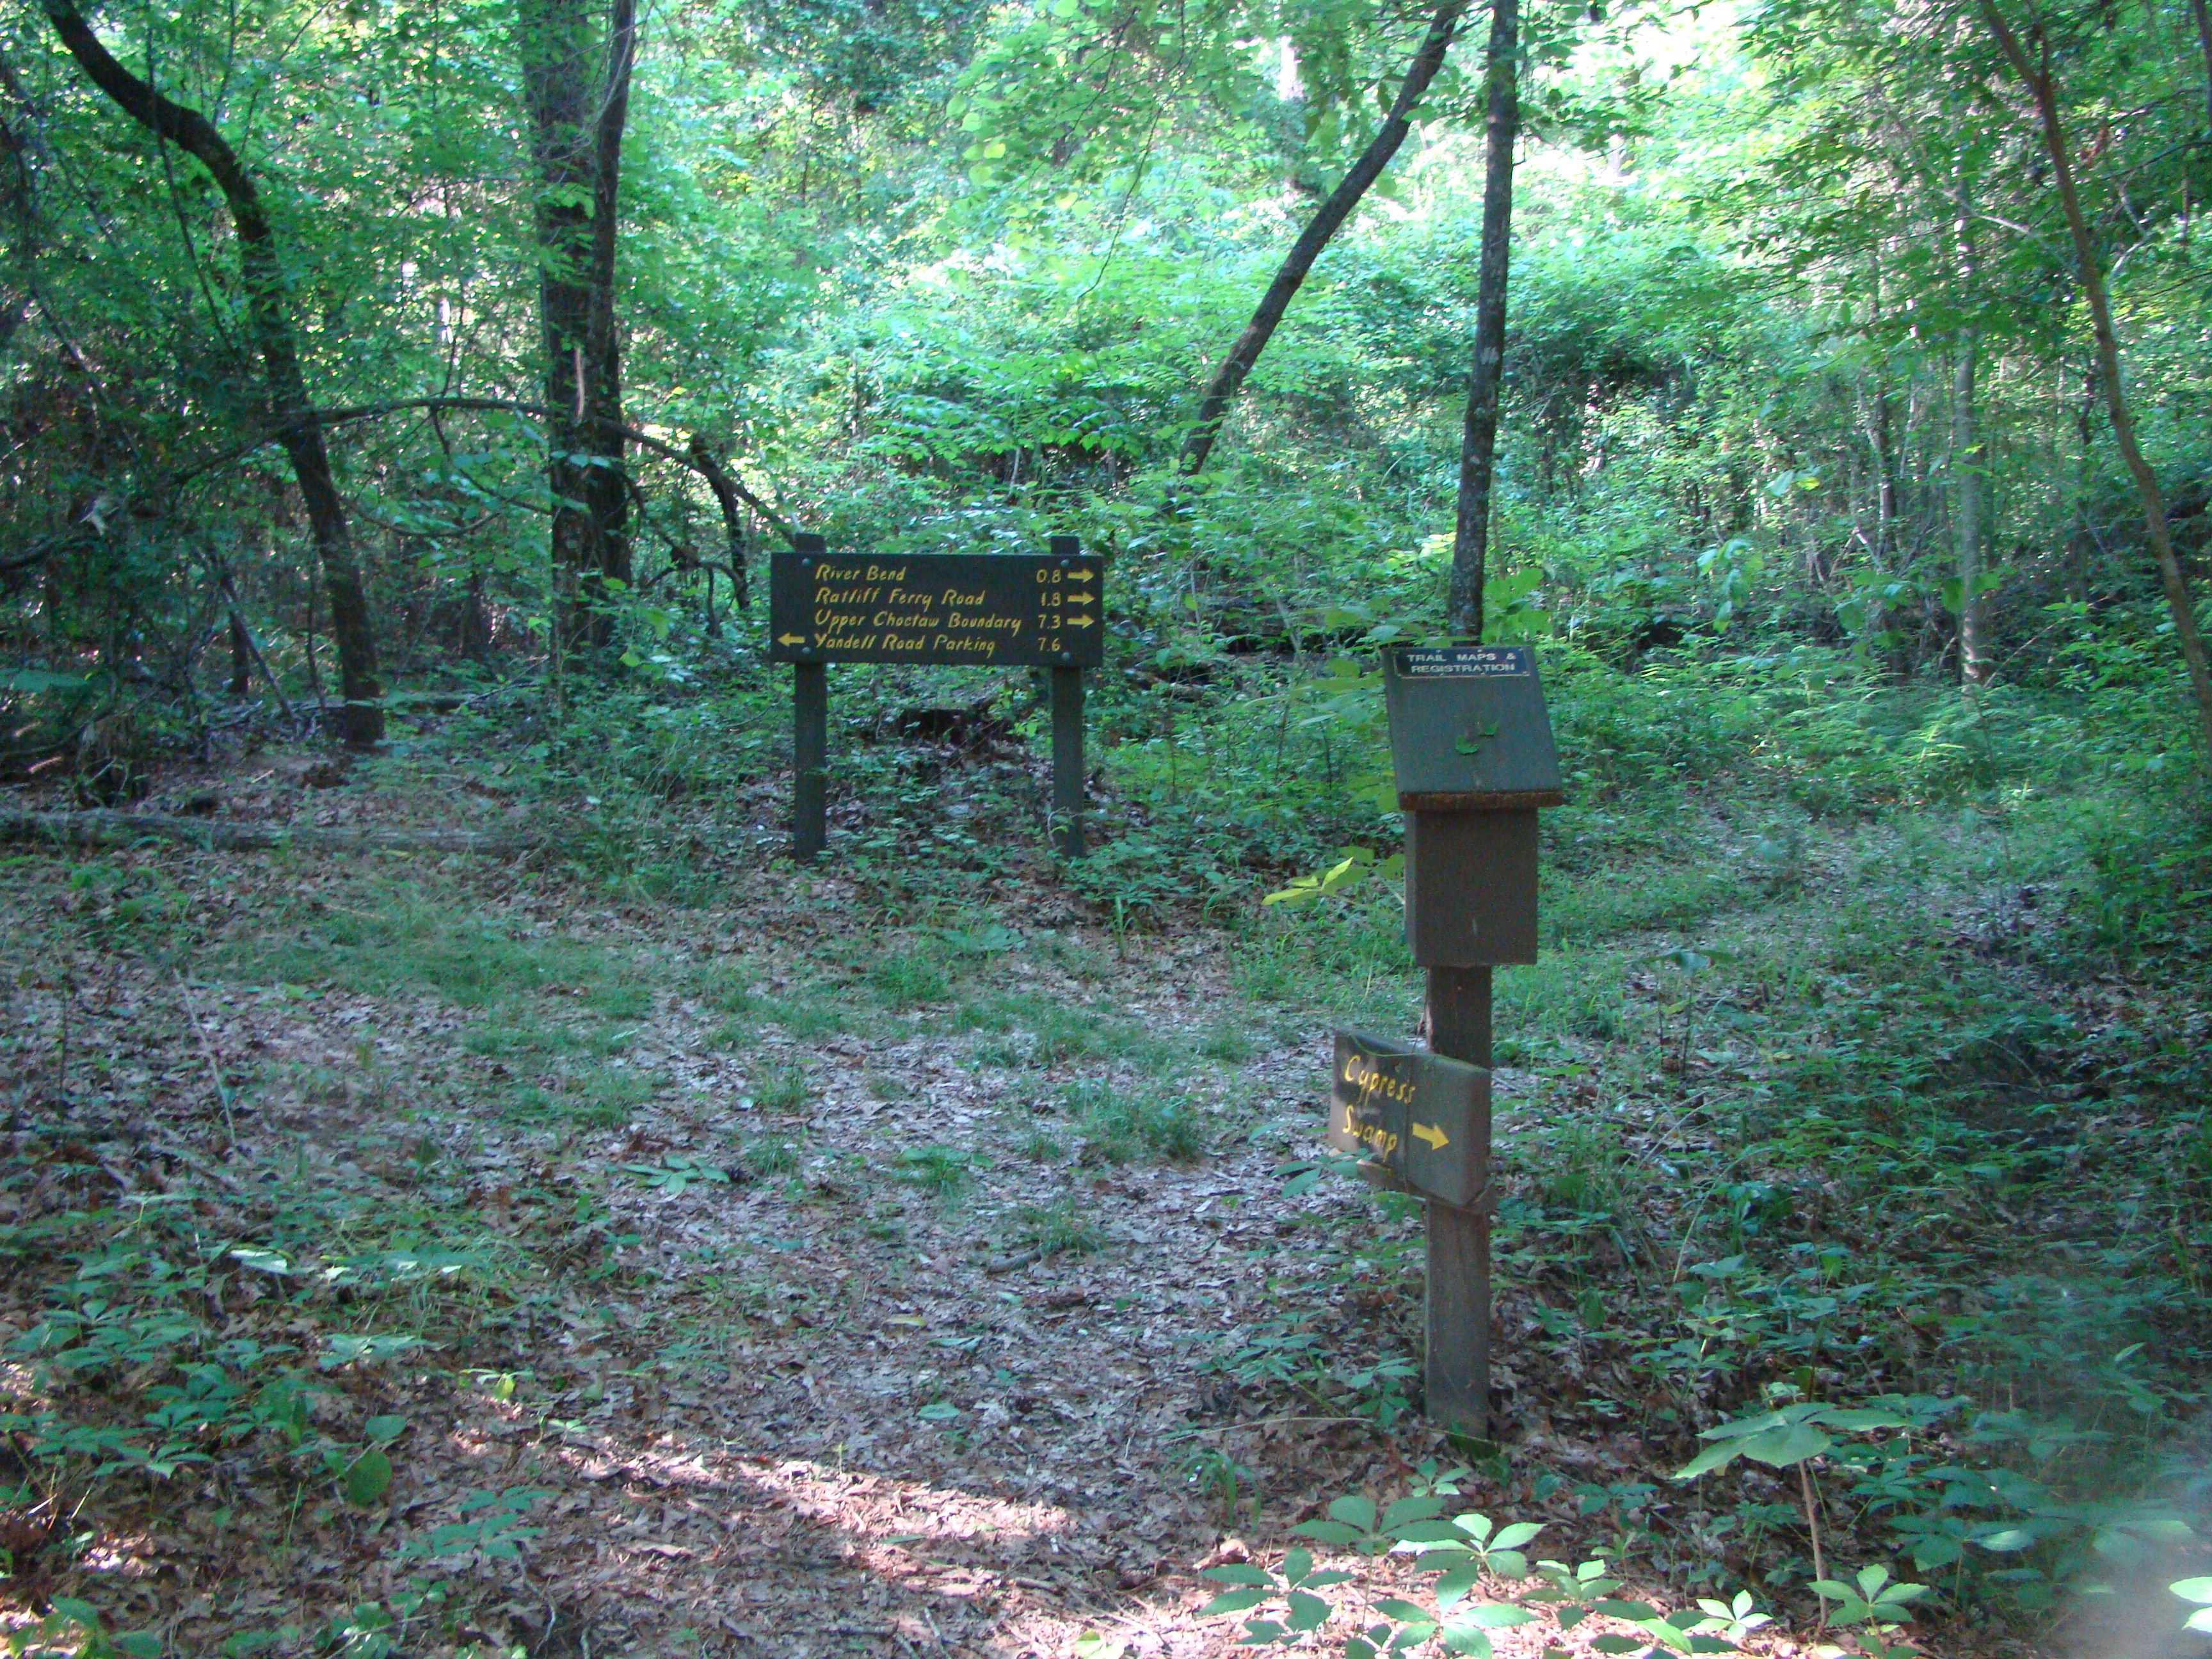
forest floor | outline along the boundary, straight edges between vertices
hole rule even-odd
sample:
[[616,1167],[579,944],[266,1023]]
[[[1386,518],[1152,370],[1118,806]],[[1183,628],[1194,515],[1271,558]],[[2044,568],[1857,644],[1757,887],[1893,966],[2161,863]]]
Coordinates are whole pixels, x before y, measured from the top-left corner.
[[[1501,1261],[1498,1447],[1453,1445],[1404,1412],[1419,1320],[1417,1212],[1332,1172],[1301,1184],[1285,1168],[1319,1156],[1331,1020],[1411,1033],[1412,978],[1376,974],[1270,1000],[1251,931],[1184,924],[1118,936],[1068,896],[1042,860],[957,904],[900,915],[850,873],[799,872],[771,858],[775,796],[769,790],[696,844],[707,902],[652,902],[573,871],[450,857],[213,854],[171,846],[15,855],[0,866],[0,912],[16,942],[4,1012],[9,1148],[0,1195],[0,1344],[10,1352],[7,1601],[19,1634],[72,1598],[173,1653],[1207,1656],[1231,1651],[1238,1620],[1200,1616],[1211,1567],[1276,1559],[1291,1528],[1352,1493],[1389,1502],[1464,1462],[1464,1504],[1578,1540],[1665,1531],[1678,1451],[1622,1422],[1631,1365],[1589,1298],[1605,1267],[1551,1296],[1543,1262]],[[314,756],[260,756],[170,792],[216,791],[232,817],[497,827],[526,810],[484,772],[341,781]],[[1499,1140],[1539,1187],[1553,1133],[1529,1103],[1592,1101],[1594,1067],[1555,1048],[1549,1064],[1499,1072]],[[1694,1109],[1616,1120],[1598,1172],[1662,1167]],[[1600,1650],[1619,1623],[1497,1630],[1500,1654]],[[1665,971],[1643,967],[1620,981],[1663,1051],[1681,1012]],[[1352,1555],[1346,1606],[1411,1589],[1406,1558]],[[1735,901],[1751,932],[1802,925],[1805,892],[1765,885]],[[1605,948],[1644,964],[1677,935],[1624,910]],[[2027,1651],[2002,1626],[1947,1624],[1931,1652]],[[1675,1065],[1716,1085],[1737,1056],[1682,1031]],[[1745,1644],[1783,1656],[1814,1649],[1778,1626]]]

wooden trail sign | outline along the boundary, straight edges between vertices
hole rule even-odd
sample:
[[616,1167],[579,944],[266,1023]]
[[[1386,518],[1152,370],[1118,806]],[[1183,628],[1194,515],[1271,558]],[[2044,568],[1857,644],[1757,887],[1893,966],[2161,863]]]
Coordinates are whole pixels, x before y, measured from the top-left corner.
[[770,562],[770,659],[796,663],[858,662],[1006,666],[1096,667],[1103,664],[1103,560],[1077,553],[1073,538],[1055,538],[1046,555],[830,555],[818,546],[774,553]]
[[1562,804],[1562,778],[1533,650],[1526,647],[1461,643],[1387,651],[1384,678],[1395,791],[1406,819],[1405,895],[1408,944],[1414,961],[1427,970],[1426,1051],[1340,1033],[1330,1129],[1332,1144],[1363,1154],[1427,1200],[1425,1411],[1432,1422],[1475,1435],[1487,1434],[1489,1292],[1488,1180],[1493,966],[1537,960],[1538,808]]
[[1468,1208],[1480,1200],[1487,1180],[1490,1134],[1490,1075],[1486,1070],[1400,1043],[1354,1032],[1337,1032],[1328,1140],[1333,1146],[1380,1166],[1401,1187],[1456,1207]]
[[794,665],[793,856],[805,862],[826,848],[828,755],[827,664],[844,662],[1050,668],[1054,814],[1064,856],[1080,857],[1083,848],[1083,669],[1103,663],[1104,562],[1081,551],[1074,537],[1053,537],[1044,555],[831,555],[819,535],[799,534],[792,550],[771,555],[769,657]]

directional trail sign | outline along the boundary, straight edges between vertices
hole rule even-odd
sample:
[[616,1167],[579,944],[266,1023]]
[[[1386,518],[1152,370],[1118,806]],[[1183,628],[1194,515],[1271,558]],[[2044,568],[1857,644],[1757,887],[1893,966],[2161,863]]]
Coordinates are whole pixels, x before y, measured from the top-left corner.
[[1338,1031],[1328,1135],[1331,1146],[1384,1168],[1407,1188],[1458,1208],[1477,1203],[1487,1180],[1490,1138],[1490,1074],[1487,1070],[1401,1043],[1353,1032]]
[[844,555],[805,548],[773,555],[770,562],[770,659],[795,663],[860,662],[1007,666],[1097,667],[1103,661],[1103,559],[1081,553]]
[[771,556],[769,656],[793,666],[793,857],[804,863],[822,854],[828,844],[828,665],[839,662],[1050,669],[1053,811],[1059,849],[1070,860],[1083,856],[1084,761],[1083,669],[1103,664],[1104,560],[1084,554],[1075,537],[1052,536],[1046,554],[831,554],[819,534],[800,532],[791,550]]

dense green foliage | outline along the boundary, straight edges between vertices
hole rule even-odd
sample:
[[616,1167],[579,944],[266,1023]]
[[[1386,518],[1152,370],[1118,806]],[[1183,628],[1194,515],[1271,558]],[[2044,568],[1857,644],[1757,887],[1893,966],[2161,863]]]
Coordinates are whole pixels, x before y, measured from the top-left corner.
[[[1885,1397],[1894,1424],[1816,1422],[1839,1536],[1913,1562],[1966,1618],[2039,1613],[2087,1557],[2140,1549],[2204,1499],[2161,1461],[2202,1412],[2212,1253],[2212,836],[2184,667],[2098,377],[2082,282],[2032,109],[1972,5],[1775,0],[1681,13],[1548,8],[1530,19],[1490,629],[1538,646],[1570,787],[1546,827],[1546,963],[1503,980],[1500,1059],[1531,1079],[1504,1142],[1521,1182],[1499,1217],[1501,1295],[1591,1369],[1574,1409],[1687,1458],[1716,1423]],[[1174,471],[1195,397],[1305,216],[1365,142],[1426,19],[1370,0],[682,1],[645,18],[624,155],[617,269],[636,568],[611,597],[617,651],[575,662],[556,649],[531,147],[519,102],[512,5],[163,2],[94,15],[117,56],[220,127],[256,175],[285,246],[290,306],[375,600],[401,769],[499,752],[590,879],[635,902],[704,902],[698,824],[765,859],[787,768],[785,685],[763,657],[764,558],[783,519],[842,549],[1013,550],[1070,532],[1109,555],[1109,654],[1091,704],[1102,770],[1091,852],[1054,878],[1123,939],[1196,919],[1242,931],[1255,1003],[1405,1024],[1412,983],[1394,909],[1376,647],[1440,632],[1474,295],[1482,70],[1463,39],[1405,150],[1308,281],[1200,477]],[[86,81],[34,6],[0,21],[0,779],[127,798],[149,764],[316,720],[335,684],[311,541],[270,429],[224,200],[190,160],[133,126]],[[2200,616],[2212,543],[2212,251],[2192,222],[2212,187],[2211,68],[2189,8],[1992,4],[2048,49],[2134,412]],[[1021,674],[839,670],[835,854],[881,916],[953,915],[1038,854],[1042,689]],[[322,978],[478,1006],[552,980],[613,995],[604,963],[541,957],[405,910],[302,944]],[[1743,1491],[1667,1532],[1648,1486],[1595,1484],[1583,1509],[1701,1589],[1791,1594],[1820,1576],[1796,1545],[1794,1495]],[[1341,1366],[1291,1316],[1243,1333],[1224,1371],[1389,1424],[1413,1367],[1374,1331]],[[1184,1095],[1073,1084],[1055,1109],[1108,1160],[1189,1158],[1208,1132]],[[1110,1054],[1121,1028],[981,999],[961,1018],[1018,1062]],[[902,710],[990,702],[1014,739],[977,757],[890,741]],[[939,1005],[951,972],[920,949],[845,975],[893,1009]],[[1355,1288],[1403,1277],[1389,1212],[1328,1269]],[[965,1152],[927,1146],[898,1173],[948,1200],[971,1176]],[[695,451],[723,459],[751,494],[731,543]],[[1073,1217],[1038,1212],[1045,1254],[1094,1248]],[[720,1178],[666,1160],[624,1167],[659,1187]],[[289,945],[234,972],[292,978]]]

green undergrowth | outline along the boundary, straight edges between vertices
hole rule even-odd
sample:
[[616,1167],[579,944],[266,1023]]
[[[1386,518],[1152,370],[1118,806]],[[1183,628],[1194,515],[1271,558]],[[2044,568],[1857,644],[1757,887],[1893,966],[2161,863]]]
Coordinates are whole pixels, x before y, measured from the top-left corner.
[[[1591,1443],[1624,1434],[1653,1455],[1602,1473],[1505,1449],[1488,1468],[1505,1492],[1571,1501],[1585,1534],[1680,1589],[1814,1614],[1815,1552],[1926,1582],[1926,1614],[2035,1626],[2067,1593],[2212,1528],[2212,1491],[2177,1449],[2193,1443],[2212,1347],[2212,1133],[2207,1120],[2205,897],[2205,840],[2187,793],[2141,800],[2118,775],[2071,783],[2020,774],[2037,758],[2040,718],[2012,710],[1990,740],[2002,762],[1985,788],[1838,813],[1808,807],[1796,782],[1754,770],[1689,789],[1668,782],[1555,816],[1547,830],[1542,958],[1497,974],[1500,1200],[1493,1238],[1505,1443],[1540,1409],[1553,1437]],[[1243,1328],[1220,1361],[1243,1385],[1389,1422],[1415,1403],[1419,1257],[1401,1199],[1382,1196],[1364,1233],[1285,1245],[1334,1290],[1329,1312],[1291,1311]],[[1410,1030],[1419,999],[1391,887],[1378,881],[1271,914],[1256,927],[1243,983],[1383,1030]],[[1672,1474],[1734,1433],[1753,1454],[1680,1481]],[[1315,1168],[1295,1156],[1284,1171],[1295,1194]],[[1896,748],[1929,732],[1897,714]]]
[[[433,1423],[415,1420],[426,1369],[456,1378],[469,1364],[518,1370],[512,1310],[560,1270],[589,1282],[612,1274],[609,1231],[580,1194],[550,1187],[516,1188],[505,1194],[509,1230],[489,1231],[466,1203],[468,1176],[431,1141],[388,1146],[392,1167],[375,1179],[349,1165],[272,1163],[254,1170],[252,1200],[184,1186],[107,1200],[99,1170],[71,1160],[76,1134],[27,1125],[3,1182],[20,1219],[0,1227],[0,1261],[37,1310],[8,1344],[11,1380],[0,1415],[20,1458],[15,1504],[100,1514],[174,1490],[217,1489],[289,1507],[295,1523],[253,1547],[306,1559],[306,1538],[341,1536],[391,1556],[404,1590],[395,1600],[423,1633],[453,1633],[478,1593],[466,1563],[515,1559],[542,1492],[522,1478],[482,1488],[453,1482]],[[74,1624],[84,1650],[156,1654],[168,1650],[144,1633],[111,1634],[88,1607],[57,1599],[44,1634],[56,1638]],[[321,1640],[346,1651],[343,1634],[301,1629],[252,1638],[286,1651]],[[245,1636],[224,1652],[257,1651]]]

